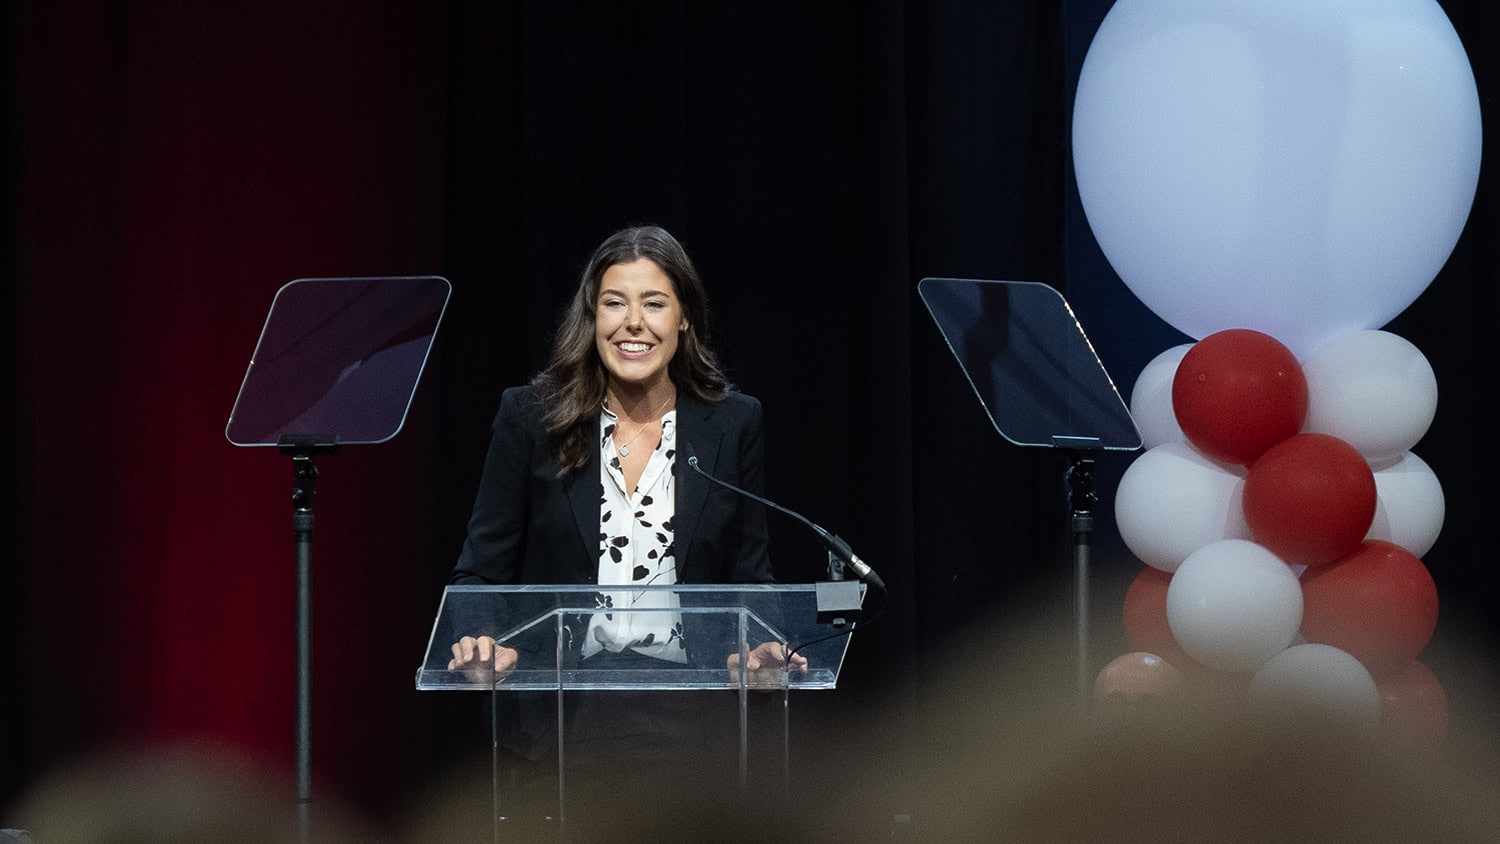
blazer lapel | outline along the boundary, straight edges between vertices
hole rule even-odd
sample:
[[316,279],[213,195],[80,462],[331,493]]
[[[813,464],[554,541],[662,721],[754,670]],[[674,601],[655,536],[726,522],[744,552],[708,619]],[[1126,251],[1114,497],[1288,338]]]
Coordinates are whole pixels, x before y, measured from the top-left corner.
[[678,448],[675,460],[675,513],[673,519],[673,542],[680,582],[694,582],[689,567],[693,561],[693,544],[700,518],[712,483],[700,475],[688,463],[689,458],[696,457],[703,472],[713,475],[716,470],[723,433],[713,420],[715,408],[679,393],[677,425]]
[[601,513],[601,501],[603,494],[599,450],[597,446],[591,451],[588,463],[580,469],[567,475],[564,481],[567,497],[578,526],[582,555],[578,558],[581,562],[578,571],[565,573],[572,578],[564,582],[595,582],[598,576],[598,556]]

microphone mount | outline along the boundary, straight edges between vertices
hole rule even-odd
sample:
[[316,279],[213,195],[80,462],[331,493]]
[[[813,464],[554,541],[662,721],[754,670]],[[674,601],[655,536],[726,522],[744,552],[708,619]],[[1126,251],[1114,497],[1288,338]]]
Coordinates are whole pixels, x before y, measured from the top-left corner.
[[[846,541],[800,514],[758,495],[722,480],[702,469],[696,455],[689,455],[687,462],[696,473],[713,483],[789,516],[805,525],[822,541],[830,556],[830,569],[835,575],[831,582],[817,584],[818,592],[818,622],[841,627],[850,622],[860,620],[863,595],[860,584],[875,590],[882,596],[882,603],[870,620],[883,609],[887,592],[884,582],[852,549]],[[855,574],[857,582],[839,580],[836,576],[834,558]]]

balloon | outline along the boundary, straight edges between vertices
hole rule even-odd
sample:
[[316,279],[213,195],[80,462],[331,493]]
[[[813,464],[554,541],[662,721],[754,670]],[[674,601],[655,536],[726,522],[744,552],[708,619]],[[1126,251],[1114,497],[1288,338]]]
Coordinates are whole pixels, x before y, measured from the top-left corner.
[[1369,672],[1352,656],[1327,644],[1302,644],[1291,647],[1276,655],[1257,671],[1251,685],[1250,702],[1253,709],[1276,720],[1297,721],[1312,719],[1319,721],[1331,720],[1352,726],[1375,727],[1380,722],[1380,699],[1376,683]]
[[1355,549],[1370,529],[1376,506],[1376,489],[1373,473],[1358,452],[1337,438],[1321,434],[1301,434],[1271,447],[1250,469],[1245,481],[1244,496],[1245,515],[1253,538],[1289,562],[1311,565],[1327,564]]
[[1167,662],[1183,670],[1190,670],[1196,666],[1174,638],[1167,620],[1166,599],[1172,575],[1154,567],[1144,566],[1132,582],[1125,595],[1122,622],[1127,645],[1134,651],[1157,654]]
[[1386,331],[1355,331],[1332,340],[1301,362],[1308,386],[1309,404],[1304,430],[1332,435],[1352,445],[1373,466],[1389,465],[1414,446],[1429,428],[1437,406],[1437,381],[1431,366],[1414,344]]
[[1362,543],[1356,551],[1333,564],[1311,568],[1301,578],[1304,608],[1301,632],[1306,641],[1329,644],[1351,653],[1376,676],[1383,676],[1415,659],[1430,641],[1438,619],[1438,594],[1433,580],[1423,563],[1405,549],[1387,542],[1371,541]]
[[1167,614],[1169,626],[1178,643],[1194,660],[1213,669],[1230,672],[1254,670],[1290,644],[1296,635],[1302,618],[1302,596],[1297,579],[1286,564],[1265,548],[1244,539],[1226,539],[1206,545],[1189,556],[1173,575],[1167,594]]
[[1083,209],[1099,245],[1122,281],[1156,314],[1194,339],[1231,327],[1255,328],[1276,337],[1302,356],[1348,331],[1381,327],[1423,292],[1449,256],[1470,211],[1480,168],[1481,120],[1475,81],[1462,43],[1436,0],[1258,0],[1120,0],[1110,9],[1087,51],[1077,86],[1072,123],[1073,160]]
[[1430,467],[1414,454],[1408,452],[1391,465],[1373,472],[1377,494],[1376,511],[1366,539],[1389,541],[1402,547],[1418,558],[1423,558],[1437,540],[1444,522],[1445,500],[1441,485]]
[[1144,698],[1170,699],[1181,695],[1185,687],[1183,675],[1174,667],[1160,657],[1150,653],[1135,652],[1122,655],[1111,661],[1097,676],[1093,690],[1093,698],[1096,703],[1112,698],[1134,701]]
[[1176,418],[1188,440],[1208,455],[1222,461],[1249,465],[1272,445],[1297,433],[1304,422],[1308,399],[1306,382],[1293,353],[1273,337],[1247,329],[1228,329],[1205,338],[1188,350],[1179,364],[1173,380],[1172,400]]
[[1170,442],[1151,449],[1133,461],[1122,476],[1115,495],[1115,513],[1118,530],[1127,547],[1146,564],[1165,571],[1174,571],[1189,554],[1206,544],[1225,538],[1248,538],[1250,534],[1242,503],[1245,469],[1215,462],[1183,442]]
[[1149,362],[1139,375],[1132,389],[1130,401],[1130,411],[1142,436],[1142,448],[1149,449],[1167,442],[1182,441],[1186,438],[1177,421],[1172,405],[1171,388],[1178,365],[1193,344],[1182,344],[1165,350]]
[[1382,727],[1386,734],[1401,744],[1412,747],[1433,748],[1438,746],[1446,733],[1448,725],[1448,704],[1442,685],[1430,669],[1420,661],[1414,660],[1376,681],[1380,697]]

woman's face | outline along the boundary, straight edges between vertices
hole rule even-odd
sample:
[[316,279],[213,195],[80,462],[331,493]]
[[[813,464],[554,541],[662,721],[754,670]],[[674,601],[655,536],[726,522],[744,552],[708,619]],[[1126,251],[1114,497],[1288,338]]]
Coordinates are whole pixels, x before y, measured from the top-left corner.
[[668,366],[677,349],[679,335],[688,325],[671,279],[651,260],[642,258],[629,263],[613,264],[603,273],[595,309],[597,350],[614,386],[649,390],[669,381]]

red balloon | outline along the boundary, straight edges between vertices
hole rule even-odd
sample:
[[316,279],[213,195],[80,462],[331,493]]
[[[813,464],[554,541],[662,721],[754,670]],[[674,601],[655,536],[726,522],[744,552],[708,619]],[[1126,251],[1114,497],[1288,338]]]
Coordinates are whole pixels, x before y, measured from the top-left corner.
[[1355,550],[1369,530],[1375,514],[1377,497],[1374,475],[1363,457],[1351,446],[1336,437],[1322,434],[1300,434],[1271,447],[1250,468],[1244,485],[1243,506],[1253,539],[1292,564],[1320,565],[1333,562]]
[[1332,645],[1352,654],[1378,679],[1414,660],[1430,641],[1438,620],[1438,597],[1435,583],[1423,563],[1408,551],[1390,542],[1366,541],[1351,554],[1331,564],[1308,569],[1301,578],[1305,603],[1301,633],[1307,641]]
[[1378,680],[1377,687],[1380,697],[1382,730],[1393,740],[1408,747],[1432,749],[1440,745],[1447,731],[1449,717],[1447,700],[1442,685],[1430,669],[1420,661],[1414,660]]
[[1197,665],[1177,643],[1169,628],[1166,612],[1166,597],[1172,574],[1146,565],[1128,588],[1124,601],[1122,618],[1126,642],[1132,651],[1154,654],[1179,669],[1187,670]]
[[1308,404],[1308,386],[1299,364],[1289,349],[1271,336],[1250,329],[1228,329],[1205,337],[1188,351],[1177,368],[1172,389],[1173,407],[1178,423],[1191,443],[1210,456],[1222,461],[1249,465],[1272,445],[1298,433],[1304,421]]

